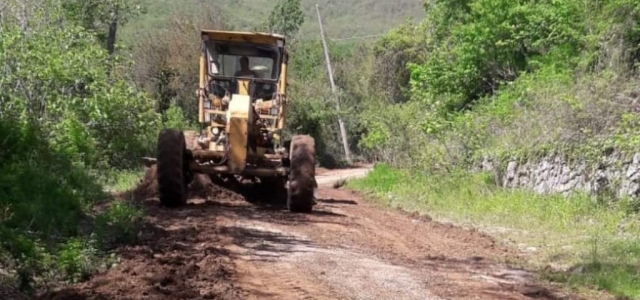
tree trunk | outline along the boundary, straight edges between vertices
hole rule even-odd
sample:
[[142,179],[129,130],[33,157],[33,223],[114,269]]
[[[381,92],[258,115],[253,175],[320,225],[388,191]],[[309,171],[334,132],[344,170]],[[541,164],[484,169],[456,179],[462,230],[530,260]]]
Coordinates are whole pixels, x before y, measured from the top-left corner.
[[22,5],[20,12],[18,14],[18,18],[20,25],[22,31],[25,32],[28,30],[28,13],[27,11],[28,9],[26,1],[24,1],[23,0]]
[[0,28],[1,26],[2,28],[5,17],[5,13],[6,5],[4,1],[5,0],[0,0]]
[[107,45],[106,45],[108,52],[111,56],[115,51],[116,36],[117,32],[118,20],[119,7],[120,6],[116,5],[113,9],[113,13],[111,21],[109,25],[109,29],[107,39]]

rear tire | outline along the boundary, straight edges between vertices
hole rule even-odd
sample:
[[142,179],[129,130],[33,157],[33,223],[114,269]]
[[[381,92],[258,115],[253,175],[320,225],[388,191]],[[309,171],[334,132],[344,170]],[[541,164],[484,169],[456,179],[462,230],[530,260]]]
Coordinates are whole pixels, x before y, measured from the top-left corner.
[[158,138],[157,176],[159,196],[161,204],[168,207],[178,207],[185,204],[187,199],[187,188],[189,177],[188,170],[185,138],[182,131],[168,129],[162,131]]
[[315,204],[314,197],[314,193],[317,186],[315,179],[315,166],[316,162],[315,147],[315,141],[311,136],[305,135],[297,135],[292,138],[290,152],[290,173],[287,197],[287,204],[288,208],[291,212],[306,213],[311,212]]

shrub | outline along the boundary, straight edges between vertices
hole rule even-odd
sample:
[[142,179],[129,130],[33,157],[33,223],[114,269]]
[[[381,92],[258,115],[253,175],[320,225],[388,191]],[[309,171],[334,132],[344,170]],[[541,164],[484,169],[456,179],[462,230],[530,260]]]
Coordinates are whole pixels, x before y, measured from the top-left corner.
[[158,119],[153,110],[153,102],[124,81],[107,75],[119,65],[107,59],[107,53],[95,44],[94,37],[77,28],[41,30],[28,35],[14,29],[3,30],[1,34],[0,57],[2,64],[0,80],[0,96],[3,100],[0,104],[0,116],[26,123],[36,123],[47,129],[42,138],[49,140],[56,150],[74,157],[74,161],[90,166],[105,164],[122,167],[137,163],[139,157],[150,150],[148,136],[155,136]]
[[171,105],[165,112],[165,116],[164,127],[166,128],[185,129],[198,128],[194,125],[194,121],[188,120],[185,116],[182,109],[176,105]]
[[112,205],[105,211],[98,215],[96,219],[96,231],[98,239],[103,246],[110,247],[118,243],[131,243],[136,241],[139,228],[141,222],[142,212],[140,209],[130,204],[122,202],[117,202]]
[[108,198],[99,179],[107,169],[137,166],[140,157],[152,151],[157,132],[160,128],[160,119],[153,109],[153,102],[144,94],[138,92],[122,75],[122,69],[128,67],[127,61],[117,56],[109,56],[98,43],[93,35],[82,28],[71,26],[58,19],[59,2],[49,0],[51,20],[42,18],[40,27],[27,30],[3,23],[0,32],[0,243],[3,266],[16,271],[23,289],[44,283],[50,279],[63,278],[77,280],[84,278],[93,268],[96,249],[83,229],[90,228],[89,208],[96,202]]
[[87,279],[98,267],[99,261],[97,248],[91,243],[81,239],[71,238],[62,245],[60,250],[57,254],[56,263],[59,272],[71,281],[76,282]]
[[[361,117],[365,130],[361,145],[375,157],[397,166],[419,166],[433,170],[448,170],[461,166],[467,166],[486,156],[501,157],[508,154],[543,152],[553,147],[567,152],[591,155],[608,146],[629,150],[634,142],[634,102],[637,98],[638,85],[633,73],[637,46],[636,35],[639,4],[637,0],[608,1],[585,4],[579,1],[536,1],[470,0],[466,1],[433,1],[426,5],[428,16],[421,24],[396,30],[378,42],[378,48],[387,48],[397,55],[408,58],[407,67],[410,76],[404,87],[409,96],[385,101],[370,100]],[[383,49],[375,53],[380,58],[390,57]],[[411,138],[395,139],[409,130]],[[592,14],[596,10],[603,14]]]

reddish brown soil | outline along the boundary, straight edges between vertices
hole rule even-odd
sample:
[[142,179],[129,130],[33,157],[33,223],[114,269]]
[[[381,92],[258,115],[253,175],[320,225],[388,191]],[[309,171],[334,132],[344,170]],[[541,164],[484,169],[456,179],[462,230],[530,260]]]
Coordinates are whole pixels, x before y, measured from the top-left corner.
[[379,207],[366,201],[352,192],[321,186],[317,192],[318,203],[312,214],[293,214],[286,211],[284,203],[269,203],[270,195],[251,191],[240,193],[214,186],[206,177],[198,177],[187,206],[179,209],[163,209],[155,198],[152,181],[143,183],[135,193],[145,208],[147,216],[141,244],[118,249],[123,260],[120,265],[85,282],[54,293],[42,299],[563,299],[583,299],[555,286],[540,282],[535,274],[508,266],[503,262],[519,259],[519,254],[498,244],[490,237],[477,231],[433,222],[428,218]]

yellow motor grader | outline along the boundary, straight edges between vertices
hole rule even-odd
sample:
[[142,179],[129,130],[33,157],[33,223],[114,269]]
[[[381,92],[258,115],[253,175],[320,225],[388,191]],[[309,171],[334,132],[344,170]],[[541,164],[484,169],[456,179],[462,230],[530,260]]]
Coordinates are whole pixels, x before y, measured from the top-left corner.
[[314,206],[315,174],[315,150],[314,139],[307,135],[296,135],[287,141],[282,139],[288,101],[287,96],[287,68],[288,54],[285,47],[285,38],[278,34],[201,30],[201,50],[198,98],[200,132],[193,145],[187,145],[184,132],[179,129],[165,129],[159,134],[157,147],[157,181],[160,201],[165,206],[176,207],[186,203],[188,186],[195,173],[207,174],[214,176],[248,179],[287,192],[287,208],[294,212],[310,212]]

